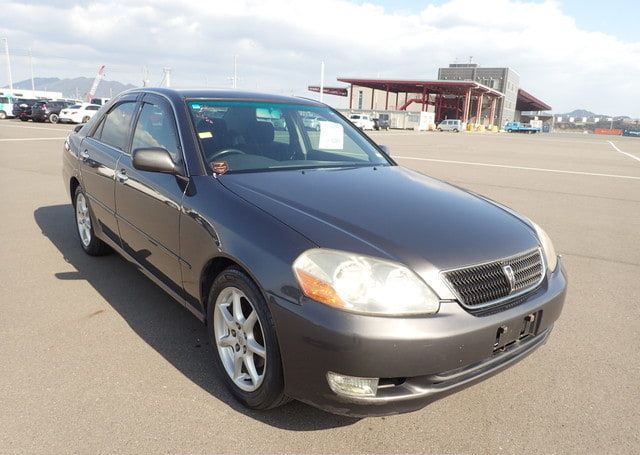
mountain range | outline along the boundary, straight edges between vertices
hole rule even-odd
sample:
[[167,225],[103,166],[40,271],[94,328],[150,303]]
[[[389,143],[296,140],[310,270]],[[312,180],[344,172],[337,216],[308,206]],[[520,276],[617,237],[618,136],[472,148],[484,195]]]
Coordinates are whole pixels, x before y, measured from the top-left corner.
[[625,119],[630,117],[626,116],[615,116],[603,114],[597,114],[588,110],[582,109],[576,109],[570,112],[561,114],[555,114],[563,117],[568,117],[581,118],[585,117],[590,118],[602,118],[600,119],[612,118],[615,120],[620,120]]
[[[64,98],[83,98],[85,93],[89,91],[93,82],[93,78],[82,77],[62,79],[54,77],[48,78],[43,78],[39,77],[34,79],[35,90],[44,90],[56,92],[61,92]],[[117,81],[106,80],[102,80],[97,88],[96,97],[111,97],[122,91],[135,87],[134,85],[121,83]],[[13,89],[30,90],[32,86],[30,79],[13,83]]]

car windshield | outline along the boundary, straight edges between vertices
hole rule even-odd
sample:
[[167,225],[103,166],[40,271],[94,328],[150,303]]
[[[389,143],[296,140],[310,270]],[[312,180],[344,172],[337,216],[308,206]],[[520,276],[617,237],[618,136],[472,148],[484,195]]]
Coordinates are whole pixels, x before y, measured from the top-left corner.
[[78,104],[74,104],[74,105],[69,106],[69,109],[78,109],[82,108],[82,105]]
[[265,103],[236,101],[193,100],[187,102],[205,159],[213,171],[219,173],[248,172],[303,168],[322,168],[390,165],[388,159],[357,130],[328,107],[299,104]]

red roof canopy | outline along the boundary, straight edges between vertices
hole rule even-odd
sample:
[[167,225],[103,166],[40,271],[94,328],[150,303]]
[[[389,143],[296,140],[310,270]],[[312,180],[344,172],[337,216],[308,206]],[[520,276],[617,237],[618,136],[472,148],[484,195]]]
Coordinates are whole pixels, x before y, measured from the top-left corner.
[[552,107],[543,102],[529,93],[522,89],[519,89],[517,95],[516,110],[523,111],[547,111],[552,109]]
[[496,97],[503,97],[502,93],[484,85],[473,81],[454,81],[434,80],[374,79],[352,78],[338,78],[339,81],[363,87],[396,93],[403,93],[421,94],[425,91],[430,94],[457,95],[464,95],[469,88],[474,94],[483,94]]

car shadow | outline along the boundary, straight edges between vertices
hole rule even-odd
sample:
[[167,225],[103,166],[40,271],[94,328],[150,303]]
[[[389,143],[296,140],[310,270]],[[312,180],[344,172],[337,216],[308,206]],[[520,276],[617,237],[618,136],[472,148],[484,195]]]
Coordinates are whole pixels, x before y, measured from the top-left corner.
[[188,311],[138,271],[135,266],[116,254],[96,258],[86,255],[80,247],[73,220],[73,210],[70,204],[41,207],[34,211],[34,217],[43,234],[55,245],[66,261],[75,268],[74,272],[53,272],[56,278],[62,280],[85,280],[94,287],[111,307],[124,319],[135,333],[193,382],[235,410],[271,426],[294,431],[312,431],[354,424],[359,419],[333,415],[296,401],[275,409],[266,411],[255,411],[247,409],[234,400],[219,377],[212,360],[213,351],[209,343],[205,327]]

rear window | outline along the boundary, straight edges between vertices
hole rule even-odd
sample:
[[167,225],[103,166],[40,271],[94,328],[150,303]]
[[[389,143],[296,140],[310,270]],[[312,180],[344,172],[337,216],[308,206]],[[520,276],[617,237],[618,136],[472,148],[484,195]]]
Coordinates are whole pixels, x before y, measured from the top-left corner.
[[69,109],[80,109],[82,106],[80,104],[77,104],[69,106]]

